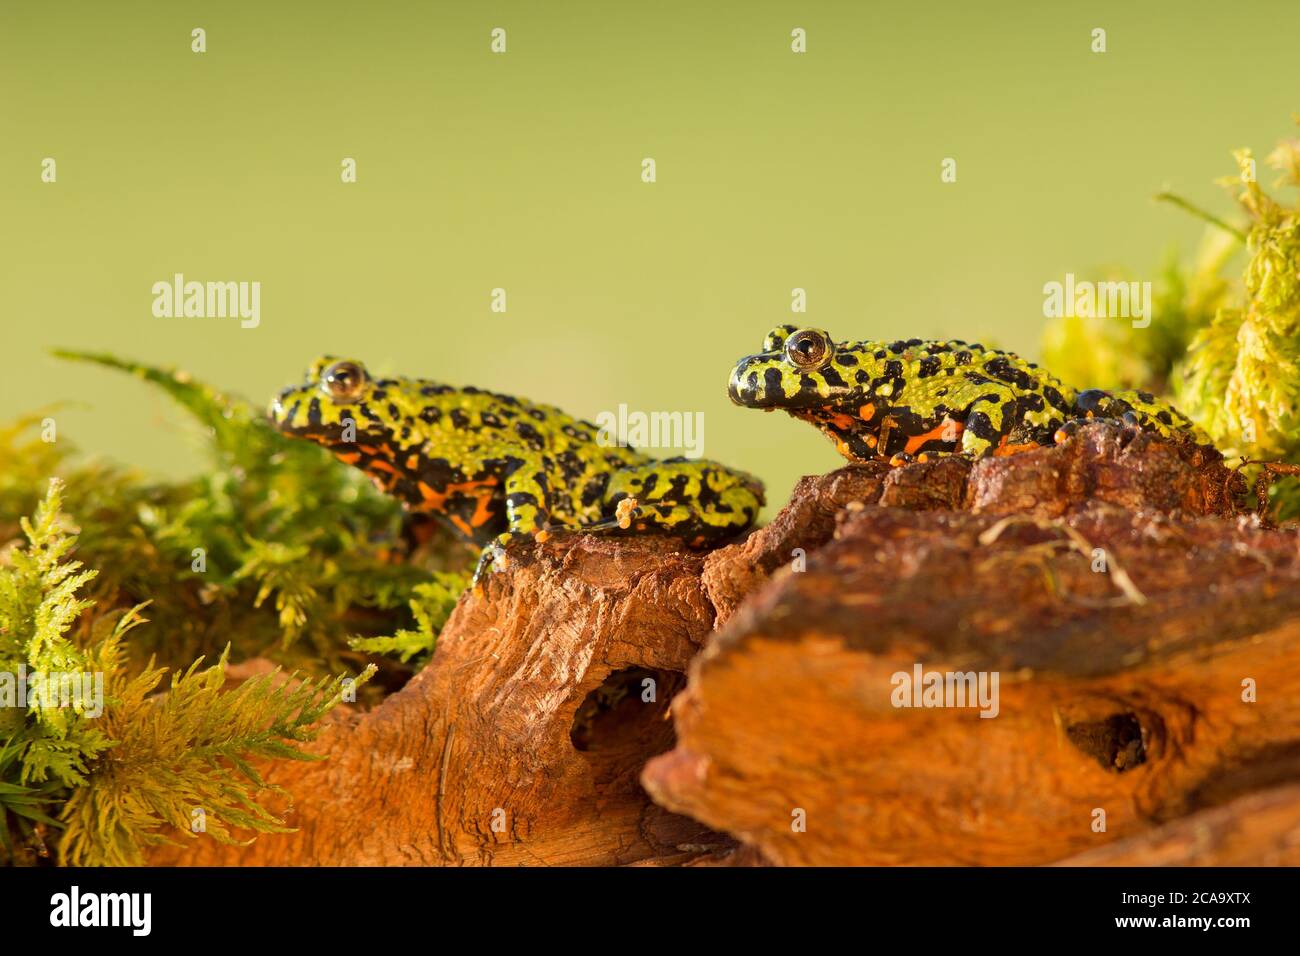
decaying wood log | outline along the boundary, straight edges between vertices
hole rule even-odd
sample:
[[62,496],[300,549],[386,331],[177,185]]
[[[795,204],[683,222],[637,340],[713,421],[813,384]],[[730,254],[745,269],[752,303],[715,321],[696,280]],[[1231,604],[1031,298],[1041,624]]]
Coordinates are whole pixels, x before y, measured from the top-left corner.
[[[1300,550],[1295,532],[1268,530],[1236,508],[1245,488],[1214,456],[1095,424],[1064,446],[975,463],[945,457],[896,469],[870,463],[803,480],[773,522],[737,544],[701,556],[667,539],[564,535],[513,553],[509,568],[489,581],[486,597],[463,596],[424,671],[372,712],[339,714],[312,747],[326,762],[272,764],[266,775],[295,795],[291,834],[263,836],[243,850],[204,840],[154,853],[154,862],[191,864],[696,865],[923,863],[1040,863],[1121,850],[1159,827],[1300,776]],[[893,707],[894,675],[924,671],[998,673],[997,717],[983,720],[973,708]],[[1243,701],[1243,680],[1257,684],[1257,703]]]
[[[466,595],[441,634],[433,662],[370,714],[348,714],[328,725],[310,749],[330,759],[313,763],[283,762],[265,768],[267,777],[296,796],[289,834],[264,835],[248,848],[224,847],[210,840],[186,841],[185,848],[158,850],[152,862],[192,865],[511,865],[685,863],[724,857],[735,841],[651,804],[636,779],[646,759],[673,744],[667,706],[691,658],[713,627],[713,611],[700,582],[703,558],[667,540],[563,535],[529,553],[518,552],[508,571],[489,579],[485,600]],[[642,701],[652,685],[654,701]]]
[[[861,504],[844,511],[834,541],[809,556],[805,572],[783,570],[747,600],[691,666],[688,689],[674,703],[679,745],[648,764],[643,780],[656,801],[738,836],[777,864],[1034,864],[1058,860],[1300,774],[1300,544],[1294,531],[1266,531],[1254,517],[1208,517],[1232,511],[1241,489],[1220,463],[1189,458],[1159,441],[1123,444],[1116,430],[1097,425],[1069,445],[976,464],[962,500],[973,511],[913,510]],[[898,696],[918,670],[932,673],[999,676],[997,700],[982,707],[931,707],[914,695]]]

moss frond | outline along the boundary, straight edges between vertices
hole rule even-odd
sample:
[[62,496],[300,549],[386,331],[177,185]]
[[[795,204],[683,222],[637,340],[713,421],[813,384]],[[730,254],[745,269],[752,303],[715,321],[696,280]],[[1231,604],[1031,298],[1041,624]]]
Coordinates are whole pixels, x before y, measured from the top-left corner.
[[433,581],[416,585],[409,605],[417,625],[415,629],[400,629],[390,636],[360,637],[350,639],[348,643],[354,649],[368,653],[394,655],[404,663],[417,659],[421,666],[431,658],[439,634],[468,583],[468,575],[446,572],[435,572]]
[[[1244,297],[1242,303],[1222,308],[1191,342],[1184,387],[1179,391],[1187,412],[1199,421],[1221,444],[1251,457],[1292,457],[1299,450],[1297,411],[1300,407],[1300,273],[1300,208],[1284,205],[1266,193],[1259,184],[1253,153],[1245,148],[1235,153],[1240,175],[1224,180],[1251,221],[1245,237],[1248,257],[1243,276]],[[1295,140],[1284,143],[1269,156],[1269,163],[1281,171],[1280,184],[1295,185],[1294,170],[1300,161]]]
[[[59,816],[66,829],[58,847],[64,865],[140,865],[147,847],[176,843],[176,835],[197,839],[203,833],[225,844],[248,844],[253,836],[240,840],[234,829],[256,834],[290,830],[260,799],[283,791],[266,783],[251,763],[254,759],[320,759],[302,752],[298,745],[314,737],[312,726],[375,672],[371,666],[352,682],[322,680],[312,682],[274,672],[249,679],[233,690],[225,690],[227,652],[213,666],[201,669],[201,660],[173,676],[166,694],[154,696],[166,673],[151,661],[140,674],[128,679],[116,665],[110,685],[114,702],[105,713],[105,729],[117,742],[97,767],[87,786],[75,789]],[[104,654],[117,653],[111,641]]]

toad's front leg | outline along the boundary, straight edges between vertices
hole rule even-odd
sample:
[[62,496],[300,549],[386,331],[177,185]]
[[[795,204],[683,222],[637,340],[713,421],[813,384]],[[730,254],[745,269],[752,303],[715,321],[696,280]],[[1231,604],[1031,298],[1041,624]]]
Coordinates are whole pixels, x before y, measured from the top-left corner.
[[490,569],[497,570],[504,568],[509,559],[507,549],[513,543],[524,539],[543,541],[549,536],[549,484],[541,458],[513,458],[508,461],[502,488],[505,502],[508,530],[500,534],[483,549],[473,576],[472,585],[476,594],[482,595],[481,577]]

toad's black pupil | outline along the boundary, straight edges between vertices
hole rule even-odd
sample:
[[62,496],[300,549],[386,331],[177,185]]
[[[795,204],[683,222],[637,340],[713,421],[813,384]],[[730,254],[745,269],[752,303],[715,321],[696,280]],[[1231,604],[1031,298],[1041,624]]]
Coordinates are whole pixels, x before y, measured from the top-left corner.
[[806,359],[810,359],[812,356],[820,353],[820,344],[814,337],[809,336],[801,339],[795,343],[795,349]]

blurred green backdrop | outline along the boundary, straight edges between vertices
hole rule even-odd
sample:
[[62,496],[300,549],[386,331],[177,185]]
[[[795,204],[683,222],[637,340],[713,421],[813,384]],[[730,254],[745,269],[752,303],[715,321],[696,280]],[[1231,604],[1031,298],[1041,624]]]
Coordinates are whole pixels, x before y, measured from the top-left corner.
[[[613,408],[705,412],[705,455],[760,474],[778,506],[799,474],[829,470],[841,460],[806,424],[731,407],[725,376],[773,324],[790,319],[791,288],[807,289],[807,321],[843,337],[957,336],[1037,354],[1044,282],[1118,262],[1151,279],[1171,241],[1190,253],[1201,225],[1150,196],[1167,185],[1221,213],[1231,204],[1210,181],[1235,172],[1229,149],[1249,144],[1264,156],[1300,109],[1300,3],[1278,2],[911,3],[309,2],[0,2],[0,290],[3,294],[4,418],[62,399],[80,403],[58,414],[60,435],[88,451],[175,475],[199,466],[193,437],[166,399],[120,375],[50,358],[57,344],[180,366],[224,389],[263,401],[322,351],[353,355],[380,369],[523,394],[588,417]],[[242,330],[235,320],[153,318],[151,285],[178,272],[191,279],[262,282],[261,327]],[[490,53],[491,28],[507,29],[508,53]],[[957,183],[939,182],[943,157],[958,160]],[[489,311],[492,288],[507,289],[508,313]],[[339,181],[343,157],[357,159],[358,183]],[[41,183],[42,158],[57,159],[58,183]],[[790,52],[792,28],[807,30],[807,54]],[[1090,52],[1092,28],[1107,30],[1107,53]],[[192,28],[207,30],[207,53],[191,53]],[[641,182],[642,157],[656,159],[658,182]]]

